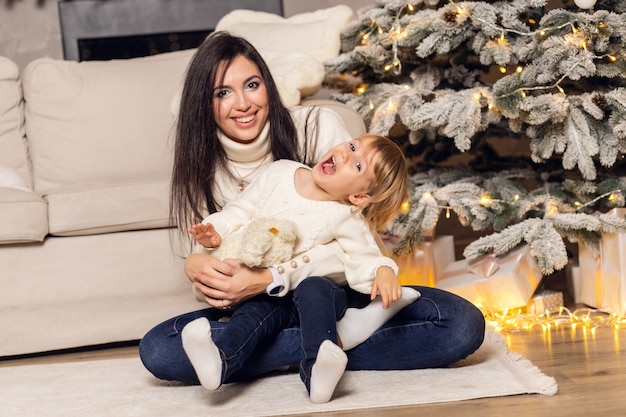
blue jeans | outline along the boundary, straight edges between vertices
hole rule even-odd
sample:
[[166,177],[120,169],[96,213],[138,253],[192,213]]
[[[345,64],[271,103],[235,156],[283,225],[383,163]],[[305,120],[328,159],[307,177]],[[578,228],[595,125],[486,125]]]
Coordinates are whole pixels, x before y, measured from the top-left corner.
[[[469,302],[453,294],[439,289],[427,287],[416,287],[422,296],[398,313],[363,343],[348,352],[348,370],[395,370],[443,367],[466,357],[475,351],[481,344],[484,338],[485,322],[482,313]],[[194,384],[199,384],[194,370],[183,349],[180,335],[183,327],[192,320],[202,317],[208,318],[211,322],[213,338],[217,336],[227,324],[216,321],[226,315],[224,311],[208,308],[174,317],[152,328],[139,343],[139,354],[144,365],[156,378]],[[262,343],[245,362],[244,366],[223,382],[255,379],[274,370],[297,364],[303,359],[299,327],[289,327]]]
[[298,323],[301,332],[302,358],[300,362],[300,377],[310,393],[310,386],[311,370],[316,361],[319,348],[323,341],[330,340],[337,345],[337,322],[343,315],[347,307],[347,294],[344,289],[329,279],[322,277],[309,277],[300,283],[293,292],[293,303],[298,319]]
[[212,338],[219,351],[223,363],[221,381],[229,381],[242,368],[246,366],[246,361],[254,352],[258,346],[262,345],[265,341],[274,337],[283,329],[297,325],[296,317],[293,313],[291,295],[280,298],[263,294],[252,298],[244,303],[233,312],[227,326],[221,327],[219,332],[212,331]]

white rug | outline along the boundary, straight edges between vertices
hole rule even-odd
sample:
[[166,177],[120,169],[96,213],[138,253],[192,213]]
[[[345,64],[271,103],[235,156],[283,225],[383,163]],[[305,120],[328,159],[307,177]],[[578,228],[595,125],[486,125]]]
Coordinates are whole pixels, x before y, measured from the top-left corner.
[[507,350],[501,336],[489,331],[485,342],[477,352],[450,368],[407,371],[364,371],[346,372],[330,402],[326,404],[311,404],[297,373],[280,374],[245,384],[228,384],[213,392],[209,392],[200,387],[168,383],[155,379],[142,366],[138,358],[128,358],[0,368],[0,408],[3,416],[71,417],[130,416],[163,417],[192,416],[217,416],[240,417],[271,416],[365,408],[457,401],[475,398],[527,394],[556,395],[558,386],[553,378],[545,375],[529,361]]

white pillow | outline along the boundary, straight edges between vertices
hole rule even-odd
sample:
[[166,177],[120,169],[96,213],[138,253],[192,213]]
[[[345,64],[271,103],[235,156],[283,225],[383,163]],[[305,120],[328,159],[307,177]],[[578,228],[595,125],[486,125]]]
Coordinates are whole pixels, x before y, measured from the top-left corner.
[[216,31],[227,31],[232,34],[246,38],[261,52],[265,50],[278,50],[284,53],[298,52],[307,54],[322,62],[339,55],[341,43],[340,36],[341,32],[347,24],[354,16],[352,9],[344,4],[333,7],[296,15],[287,18],[271,13],[247,10],[235,10],[222,17],[216,26]]
[[3,187],[19,189],[29,191],[29,189],[22,178],[17,171],[7,166],[0,163],[0,187]]
[[288,108],[292,107],[299,104],[302,98],[315,94],[319,89],[325,77],[325,69],[323,64],[315,59],[303,53],[293,52],[287,54],[277,50],[266,50],[260,52],[267,64],[278,88],[283,104]]

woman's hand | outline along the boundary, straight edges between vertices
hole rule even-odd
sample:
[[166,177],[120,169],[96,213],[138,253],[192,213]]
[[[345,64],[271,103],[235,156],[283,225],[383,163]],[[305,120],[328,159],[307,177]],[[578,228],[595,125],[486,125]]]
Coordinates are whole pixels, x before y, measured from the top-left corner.
[[263,292],[272,280],[271,272],[265,268],[249,268],[233,259],[221,261],[208,254],[200,253],[190,255],[185,262],[185,273],[199,292],[203,295],[206,302],[215,308],[226,309]]

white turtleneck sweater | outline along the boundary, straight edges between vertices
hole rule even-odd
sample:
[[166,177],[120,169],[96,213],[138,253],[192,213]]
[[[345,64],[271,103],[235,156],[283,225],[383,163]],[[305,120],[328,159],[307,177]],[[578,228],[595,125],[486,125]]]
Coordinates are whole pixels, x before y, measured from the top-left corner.
[[[320,276],[327,276],[339,281],[344,277],[345,266],[342,259],[337,256],[341,251],[335,241],[325,245],[318,246],[290,261],[283,263],[284,271],[283,276],[287,288],[293,288],[306,277],[315,275]],[[233,168],[232,173],[236,177],[243,178],[246,183],[250,184],[265,170],[272,161],[268,154],[269,143],[268,138],[269,124],[264,127],[258,138],[251,143],[243,144],[231,140],[222,134],[219,139]],[[309,121],[309,130],[318,129],[315,160],[321,159],[330,149],[338,144],[353,139],[340,116],[333,110],[321,107],[319,113],[319,125],[314,125],[315,120]],[[215,194],[216,202],[221,206],[238,195],[239,178],[233,179],[227,172],[217,172],[214,179],[216,186]],[[305,141],[304,133],[306,120],[310,107],[298,106],[290,109],[298,134],[298,143],[303,148]]]
[[[264,128],[258,138],[251,143],[243,144],[234,141],[222,134],[218,136],[230,162],[231,172],[235,178],[224,172],[217,172],[214,179],[216,186],[215,195],[216,201],[221,207],[239,194],[238,188],[241,178],[247,185],[254,181],[273,159],[268,155],[269,147],[269,122]],[[315,160],[321,159],[331,148],[338,144],[352,139],[339,115],[329,108],[320,108],[317,140]],[[306,116],[311,107],[298,106],[291,109],[292,114],[298,134],[298,143],[302,149],[305,141],[304,133]],[[309,132],[313,129],[310,125]]]

